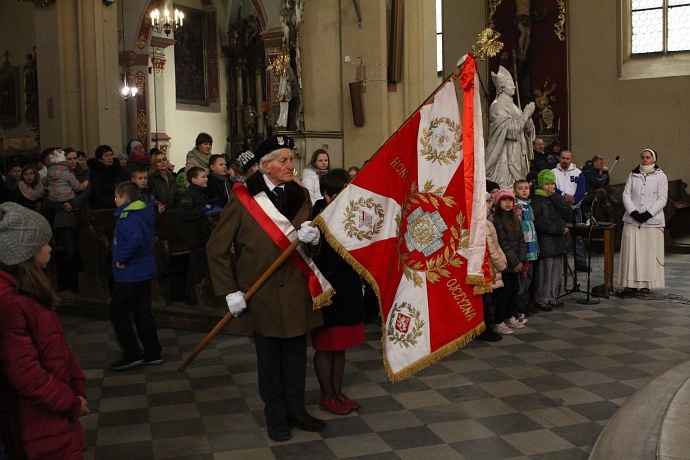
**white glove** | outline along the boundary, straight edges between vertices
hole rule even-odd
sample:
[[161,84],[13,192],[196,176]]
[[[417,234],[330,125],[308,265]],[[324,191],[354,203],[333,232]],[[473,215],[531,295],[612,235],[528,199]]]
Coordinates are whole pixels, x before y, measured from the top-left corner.
[[247,307],[246,301],[244,299],[244,294],[242,291],[238,291],[227,295],[225,299],[228,306],[230,312],[237,318]]
[[313,245],[318,243],[320,239],[320,232],[318,228],[310,226],[311,221],[306,221],[301,224],[301,228],[297,231],[299,240],[304,243]]

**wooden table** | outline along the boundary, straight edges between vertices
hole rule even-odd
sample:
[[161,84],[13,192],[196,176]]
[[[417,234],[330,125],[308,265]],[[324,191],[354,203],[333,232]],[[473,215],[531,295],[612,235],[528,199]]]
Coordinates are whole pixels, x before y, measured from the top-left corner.
[[613,286],[614,252],[615,254],[615,232],[616,224],[598,225],[591,227],[591,240],[590,237],[590,227],[585,224],[577,224],[570,228],[570,232],[573,237],[580,237],[585,241],[604,241],[604,287],[605,297],[609,298],[609,293]]

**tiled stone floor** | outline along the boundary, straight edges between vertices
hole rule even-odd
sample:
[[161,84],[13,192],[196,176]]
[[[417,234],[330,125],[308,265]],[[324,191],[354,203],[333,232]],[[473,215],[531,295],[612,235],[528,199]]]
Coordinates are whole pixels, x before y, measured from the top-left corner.
[[[645,383],[690,357],[690,305],[661,297],[671,293],[690,299],[686,273],[690,267],[690,255],[668,255],[666,262],[668,288],[647,297],[603,300],[599,305],[587,306],[574,302],[585,294],[575,293],[564,298],[565,308],[532,316],[526,328],[494,345],[476,341],[404,382],[390,384],[382,367],[380,333],[375,325],[367,325],[367,343],[347,353],[345,391],[363,405],[359,412],[341,418],[318,410],[318,385],[311,366],[307,372],[308,411],[329,421],[323,433],[309,433],[294,429],[290,442],[274,443],[267,436],[257,387],[254,349],[248,338],[219,335],[182,374],[176,368],[206,334],[170,329],[159,330],[165,362],[162,366],[142,367],[123,372],[106,371],[106,363],[119,357],[117,342],[107,321],[63,317],[69,341],[86,372],[91,415],[82,418],[89,445],[86,459],[184,458],[195,459],[379,458],[384,459],[585,459],[607,420],[625,400]],[[595,256],[594,284],[601,283],[601,256]]]

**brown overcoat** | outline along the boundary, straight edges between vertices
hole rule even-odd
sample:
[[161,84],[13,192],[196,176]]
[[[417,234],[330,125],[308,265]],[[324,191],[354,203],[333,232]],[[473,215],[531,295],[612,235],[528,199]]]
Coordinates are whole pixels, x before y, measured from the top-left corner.
[[[215,294],[222,297],[239,290],[246,292],[263,274],[280,255],[281,251],[254,219],[233,191],[207,244],[207,257]],[[249,300],[247,310],[230,323],[232,332],[248,332],[252,330],[267,337],[290,338],[302,335],[323,324],[322,312],[312,309],[312,300],[305,277],[287,260],[278,269]],[[310,220],[312,208],[308,192],[293,182],[285,185],[286,195],[286,215],[298,230],[303,222]],[[269,193],[260,172],[248,179],[247,185],[252,196],[261,191]],[[235,250],[235,266],[233,266],[229,251],[233,242]]]

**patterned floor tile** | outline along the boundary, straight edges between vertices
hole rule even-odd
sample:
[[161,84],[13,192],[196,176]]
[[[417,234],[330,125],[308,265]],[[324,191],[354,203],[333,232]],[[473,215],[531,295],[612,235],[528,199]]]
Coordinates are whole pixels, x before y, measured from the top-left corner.
[[[527,327],[497,343],[474,342],[404,381],[391,384],[382,365],[380,331],[375,324],[366,324],[367,343],[347,352],[344,391],[363,408],[344,417],[318,410],[319,389],[311,360],[314,350],[308,349],[307,411],[327,421],[328,428],[319,434],[292,429],[292,440],[281,444],[268,439],[257,382],[256,363],[252,341],[246,337],[218,336],[183,373],[176,367],[204,337],[203,333],[169,329],[159,329],[165,364],[112,372],[106,366],[121,355],[109,322],[63,316],[69,343],[86,372],[91,415],[81,418],[89,445],[85,459],[275,459],[302,458],[409,459],[425,458],[472,459],[586,459],[601,429],[628,397],[653,378],[690,358],[690,307],[667,294],[690,296],[685,274],[690,267],[688,256],[668,255],[666,267],[668,288],[646,296],[623,299],[612,297],[592,306],[576,304],[582,293],[564,296],[565,308],[531,316]],[[601,267],[594,264],[593,283],[601,278]]]

